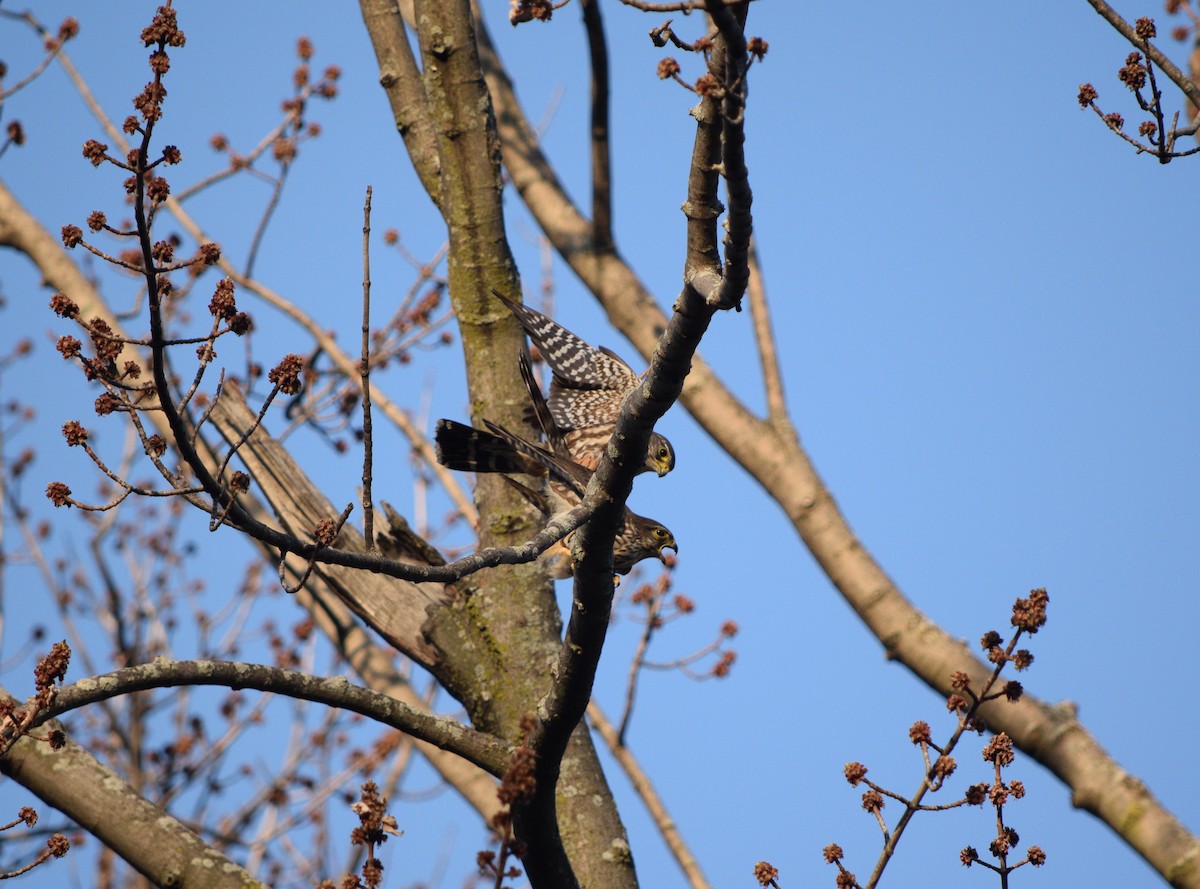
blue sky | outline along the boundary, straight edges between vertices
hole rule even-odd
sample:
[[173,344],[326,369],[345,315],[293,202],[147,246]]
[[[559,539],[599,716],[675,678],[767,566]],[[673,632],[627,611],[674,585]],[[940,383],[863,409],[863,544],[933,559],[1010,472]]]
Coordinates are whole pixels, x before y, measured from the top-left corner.
[[[1042,585],[1051,593],[1050,625],[1029,644],[1038,659],[1023,683],[1043,700],[1072,700],[1095,737],[1194,831],[1200,826],[1189,740],[1200,726],[1189,693],[1200,582],[1196,388],[1200,328],[1186,204],[1200,159],[1162,166],[1134,153],[1074,101],[1081,81],[1096,83],[1102,107],[1141,120],[1114,74],[1130,48],[1085,4],[800,4],[763,0],[753,6],[750,30],[771,42],[766,63],[754,67],[746,135],[757,235],[779,339],[789,404],[804,444],[864,543],[923,613],[966,640],[1006,626],[1012,598]],[[840,774],[845,761],[864,760],[878,779],[899,790],[916,787],[920,764],[905,735],[916,718],[950,732],[940,700],[883,655],[817,569],[776,506],[676,408],[659,424],[679,453],[675,474],[640,482],[631,504],[669,524],[682,545],[675,586],[698,602],[698,615],[665,633],[655,653],[665,659],[704,643],[726,617],[741,625],[732,677],[698,685],[672,673],[646,675],[630,739],[714,886],[749,886],[755,860],[775,862],[784,886],[833,884],[820,848],[839,841],[860,877],[871,871],[879,833]],[[406,162],[356,9],[315,2],[179,4],[188,47],[173,54],[164,136],[185,154],[172,181],[195,181],[220,165],[206,141],[221,131],[243,150],[259,140],[287,92],[295,37],[307,33],[318,47],[314,67],[342,66],[342,96],[312,109],[324,135],[304,146],[256,273],[350,342],[358,326],[362,191],[373,185],[375,232],[396,226],[414,255],[431,256],[444,232]],[[653,76],[660,55],[644,34],[662,19],[605,4],[614,72],[615,230],[622,252],[665,307],[678,291],[682,266],[684,189],[690,144],[689,95]],[[30,143],[0,159],[0,176],[52,231],[118,204],[120,175],[88,165],[78,147],[100,131],[56,68],[4,107],[25,125]],[[585,49],[576,11],[568,6],[549,24],[508,28],[505,4],[487,0],[493,34],[535,121],[554,106],[544,144],[573,195],[587,196]],[[1105,827],[1072,808],[1065,789],[1020,755],[1012,771],[1030,790],[1005,816],[1028,842],[1048,850],[1048,866],[1016,877],[1022,885],[1159,885],[1155,875]],[[0,349],[31,335],[36,354],[3,383],[28,398],[33,382],[56,397],[37,401],[47,431],[88,412],[93,395],[55,359],[47,294],[23,259],[1,253],[0,281],[6,301]],[[33,4],[48,24],[74,13],[83,29],[68,50],[111,115],[121,120],[147,76],[137,34],[153,5]],[[891,866],[887,886],[989,883],[985,873],[960,874],[958,848],[986,846],[991,815],[974,810],[919,819]],[[406,836],[391,845],[390,886],[427,879],[440,844],[457,823],[447,887],[469,870],[481,835],[451,801],[394,808]],[[700,351],[751,406],[762,407],[748,314],[717,317]],[[413,362],[386,381],[393,398],[410,405],[432,379],[432,416],[466,416],[459,358],[448,349]],[[233,255],[242,255],[267,191],[247,182],[208,193],[191,209]],[[554,266],[558,317],[572,329],[639,362],[561,263]],[[644,885],[682,884],[620,774],[612,772]],[[616,710],[637,626],[620,616],[601,667],[597,697]],[[87,490],[95,473],[50,436],[28,485],[33,492],[55,477]],[[353,498],[359,464],[314,446],[308,462],[335,502]],[[509,234],[530,294],[541,275],[534,227],[511,192]],[[412,504],[406,460],[380,461],[375,490],[405,510]],[[37,55],[26,30],[0,19],[0,56],[19,74]],[[406,290],[410,270],[378,248],[373,273],[377,301]],[[265,356],[294,348],[298,333],[281,323],[255,343]],[[36,605],[10,592],[8,652]],[[987,777],[970,745],[958,754],[963,784]],[[26,878],[31,885],[58,885],[65,863]],[[0,786],[0,808],[24,804],[8,783]],[[675,16],[679,32],[693,37],[696,20]],[[1117,3],[1128,18],[1159,10]],[[120,431],[92,423],[114,448]]]

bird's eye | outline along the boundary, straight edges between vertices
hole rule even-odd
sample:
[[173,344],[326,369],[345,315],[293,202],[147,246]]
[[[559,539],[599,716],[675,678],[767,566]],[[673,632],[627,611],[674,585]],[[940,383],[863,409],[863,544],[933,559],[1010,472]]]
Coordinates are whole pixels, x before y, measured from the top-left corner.
[[668,450],[664,447],[660,447],[658,451],[658,456],[661,458],[666,458],[668,454]]
[[655,529],[655,535],[660,538],[667,537],[668,533],[665,528],[660,527]]

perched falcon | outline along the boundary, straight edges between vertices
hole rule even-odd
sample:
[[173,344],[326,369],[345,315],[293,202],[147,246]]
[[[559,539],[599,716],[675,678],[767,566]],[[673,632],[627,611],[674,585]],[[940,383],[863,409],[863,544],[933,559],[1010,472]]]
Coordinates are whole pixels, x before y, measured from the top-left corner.
[[[622,404],[628,392],[640,384],[642,378],[610,350],[593,347],[545,315],[509,300],[497,292],[492,293],[506,305],[537,347],[552,372],[549,404],[556,426],[563,431],[570,453],[577,462],[589,469],[595,469],[614,430]],[[675,457],[672,446],[663,435],[652,432],[645,462],[638,472],[651,470],[662,476],[674,469]]]
[[[592,472],[564,455],[557,454],[517,436],[500,426],[485,420],[490,432],[443,419],[437,422],[435,436],[438,461],[453,470],[523,474],[548,480],[546,495],[505,476],[505,480],[515,487],[549,519],[580,504]],[[626,575],[638,561],[654,556],[665,562],[664,551],[669,548],[677,552],[678,547],[672,534],[664,525],[626,510],[624,522],[616,537],[613,554],[615,573]],[[548,551],[548,563],[552,576],[559,579],[571,576],[573,569],[570,551],[572,534]]]

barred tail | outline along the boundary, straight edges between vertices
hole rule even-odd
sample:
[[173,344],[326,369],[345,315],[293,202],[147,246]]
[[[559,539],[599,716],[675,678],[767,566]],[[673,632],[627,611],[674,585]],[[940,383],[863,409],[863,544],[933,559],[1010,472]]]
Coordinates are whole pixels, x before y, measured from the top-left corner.
[[484,424],[509,447],[543,468],[540,473],[526,472],[526,474],[548,474],[553,479],[565,485],[581,497],[591,477],[591,472],[585,469],[568,457],[550,453],[543,447],[514,434],[500,425],[484,419]]
[[435,446],[439,463],[453,470],[492,473],[512,473],[534,475],[546,475],[546,470],[538,462],[523,454],[508,441],[495,434],[447,419],[439,419],[436,424],[435,435]]

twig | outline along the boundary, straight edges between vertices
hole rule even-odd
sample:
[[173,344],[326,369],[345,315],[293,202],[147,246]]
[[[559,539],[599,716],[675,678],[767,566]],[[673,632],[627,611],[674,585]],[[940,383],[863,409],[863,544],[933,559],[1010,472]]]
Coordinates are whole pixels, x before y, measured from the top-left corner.
[[794,439],[795,433],[790,422],[783,389],[782,376],[762,275],[755,244],[752,240],[747,256],[749,276],[747,290],[756,343],[758,348],[767,404],[767,418],[775,427],[785,426]]
[[[217,264],[234,282],[255,294],[299,323],[348,379],[358,375],[354,363],[328,332],[295,305],[256,280],[245,277],[223,257]],[[472,501],[452,473],[439,465],[432,446],[397,405],[376,389],[372,394],[374,401],[409,440],[415,451],[423,457],[460,511],[475,525],[478,521],[478,516]],[[75,87],[109,138],[127,154],[129,146],[121,130],[110,120],[65,52],[57,57]],[[198,244],[213,242],[173,196],[168,196],[164,204]]]
[[1148,58],[1162,70],[1183,92],[1195,108],[1200,108],[1200,88],[1166,56],[1156,47],[1138,37],[1135,29],[1104,0],[1086,0],[1090,5],[1115,29],[1139,50],[1144,50]]
[[362,503],[364,514],[363,532],[368,552],[373,553],[377,552],[374,535],[374,518],[372,498],[373,452],[372,421],[369,378],[370,374],[370,257],[369,246],[371,205],[372,201],[372,188],[369,184],[366,189],[363,229],[363,287],[360,372],[362,401],[364,448],[362,479],[363,486]]
[[652,636],[657,627],[663,601],[661,596],[654,596],[650,601],[644,628],[630,666],[626,689],[626,698],[616,742],[623,747],[626,742],[626,736],[632,714],[636,692],[638,676],[645,661],[645,655]]
[[351,513],[353,508],[353,503],[349,503],[343,510],[335,522],[331,523],[326,520],[320,522],[314,532],[314,536],[317,546],[309,556],[305,567],[299,580],[290,585],[287,580],[288,569],[286,553],[281,553],[278,568],[279,579],[282,588],[289,594],[295,594],[304,586],[315,567],[318,554],[322,548],[331,547]]
[[[46,55],[36,67],[25,77],[8,89],[0,91],[0,105],[5,100],[34,81],[61,51],[64,43],[69,37],[55,39]],[[31,12],[16,13],[5,10],[0,10],[2,16],[23,21],[36,31],[44,39],[50,33],[34,17]]]
[[[933,767],[927,767],[921,785],[910,799],[906,800],[892,793],[887,794],[902,801],[906,808],[893,829],[889,832],[884,824],[880,809],[874,810],[885,835],[885,842],[872,873],[865,886],[869,889],[877,885],[905,830],[917,811],[924,810],[921,801],[927,793],[938,788],[936,762]],[[964,690],[972,700],[965,712],[960,711],[957,725],[949,740],[943,746],[939,760],[952,752],[965,732],[974,725],[981,705],[993,700],[1003,693],[990,693],[997,683],[1003,669],[1011,660],[1017,644],[1025,631],[1019,625],[1003,652],[1003,657],[997,658],[990,674],[977,695],[968,685]]]
[[290,166],[290,162],[283,162],[279,176],[274,179],[271,195],[255,230],[253,234],[244,269],[244,276],[248,278],[252,276],[254,264],[260,247],[273,214],[278,205]]

